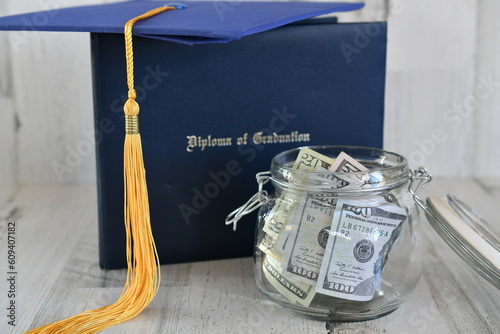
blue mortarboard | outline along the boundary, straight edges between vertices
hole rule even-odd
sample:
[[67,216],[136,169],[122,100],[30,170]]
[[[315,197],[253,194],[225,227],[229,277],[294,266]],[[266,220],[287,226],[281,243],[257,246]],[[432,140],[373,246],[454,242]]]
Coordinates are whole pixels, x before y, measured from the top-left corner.
[[261,32],[297,21],[321,15],[335,12],[355,10],[363,7],[363,3],[307,2],[252,2],[222,1],[211,2],[199,1],[171,2],[165,1],[129,1],[112,4],[87,6],[60,9],[17,15],[0,18],[0,30],[64,31],[79,32],[112,33],[123,33],[123,27],[128,20],[154,8],[164,5],[176,6],[184,9],[169,12],[138,23],[134,29],[134,35],[188,44],[227,42],[239,39],[248,35]]

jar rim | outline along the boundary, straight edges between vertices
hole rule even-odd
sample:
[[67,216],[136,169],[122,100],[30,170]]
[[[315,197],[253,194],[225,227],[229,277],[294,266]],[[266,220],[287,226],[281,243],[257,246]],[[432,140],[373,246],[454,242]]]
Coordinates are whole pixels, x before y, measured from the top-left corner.
[[[384,182],[379,184],[371,185],[366,191],[378,190],[396,187],[408,182],[410,174],[408,160],[400,154],[378,148],[358,146],[328,145],[316,145],[314,146],[304,146],[284,151],[273,157],[271,164],[271,173],[273,183],[277,183],[282,186],[290,187],[294,183],[292,179],[301,179],[301,186],[316,188],[313,191],[319,191],[324,188],[332,191],[331,182],[318,183],[316,177],[314,183],[304,183],[304,179],[307,179],[312,176],[319,176],[324,175],[325,171],[306,171],[293,168],[293,165],[299,153],[302,148],[308,148],[331,158],[335,158],[342,152],[346,153],[368,168],[368,171],[354,172],[330,172],[332,176],[341,178],[348,174],[353,177],[361,178],[365,176],[383,176]],[[349,190],[345,189],[338,189],[338,191],[353,191],[354,189]],[[295,178],[290,176],[295,174]]]

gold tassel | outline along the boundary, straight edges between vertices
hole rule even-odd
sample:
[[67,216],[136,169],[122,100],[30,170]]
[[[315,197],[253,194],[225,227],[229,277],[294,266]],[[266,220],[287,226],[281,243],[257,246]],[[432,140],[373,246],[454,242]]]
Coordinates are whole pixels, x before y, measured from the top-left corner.
[[28,334],[49,333],[88,334],[97,332],[135,317],[151,302],[157,293],[160,285],[160,263],[151,230],[149,204],[138,119],[139,106],[135,100],[136,94],[134,87],[132,35],[132,27],[136,22],[153,16],[168,10],[177,9],[174,7],[167,6],[154,9],[129,21],[125,26],[125,36],[127,69],[128,99],[124,107],[126,122],[125,127],[126,133],[124,147],[124,173],[125,205],[124,209],[126,237],[126,253],[128,270],[125,285],[119,299],[113,304],[94,310],[87,311],[75,316],[27,331]]

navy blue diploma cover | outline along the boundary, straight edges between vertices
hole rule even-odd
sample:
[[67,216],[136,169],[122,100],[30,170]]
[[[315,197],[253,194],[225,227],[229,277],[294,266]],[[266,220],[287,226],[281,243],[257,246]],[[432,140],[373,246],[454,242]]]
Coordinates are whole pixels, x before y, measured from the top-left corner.
[[[224,224],[225,216],[248,200],[257,190],[255,173],[268,170],[273,156],[282,151],[299,146],[329,144],[382,147],[386,46],[386,26],[384,22],[339,24],[330,18],[291,22],[323,13],[308,9],[309,16],[294,15],[292,20],[269,18],[267,29],[247,29],[245,35],[211,33],[192,35],[178,31],[163,38],[134,37],[135,76],[140,108],[140,125],[150,201],[152,227],[161,262],[170,263],[249,256],[253,253],[255,214],[247,216],[240,221],[236,232]],[[91,34],[97,157],[100,265],[109,269],[125,267],[125,235],[123,219],[123,149],[124,127],[123,106],[127,93],[123,34],[98,31]],[[267,15],[243,4],[224,13],[230,16]],[[189,1],[186,8],[177,12],[185,17],[193,7]],[[331,12],[333,4],[321,4]],[[139,31],[139,35],[149,35],[149,31]],[[281,6],[276,2],[273,14]],[[139,1],[134,3],[148,3],[152,1]]]

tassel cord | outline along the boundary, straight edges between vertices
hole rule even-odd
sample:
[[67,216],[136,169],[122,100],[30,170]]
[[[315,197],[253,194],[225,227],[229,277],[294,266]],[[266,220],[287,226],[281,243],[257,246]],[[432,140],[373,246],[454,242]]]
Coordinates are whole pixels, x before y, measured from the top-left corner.
[[128,99],[124,106],[124,112],[126,116],[124,151],[124,209],[126,240],[127,277],[119,299],[115,303],[94,310],[86,311],[78,315],[43,326],[30,330],[26,334],[92,334],[135,317],[151,302],[159,290],[161,278],[160,271],[160,263],[151,228],[148,196],[138,119],[139,107],[136,101],[136,92],[134,88],[134,70],[132,36],[132,27],[137,22],[151,17],[163,12],[176,9],[176,7],[167,6],[156,8],[129,21],[125,26],[125,41]]

